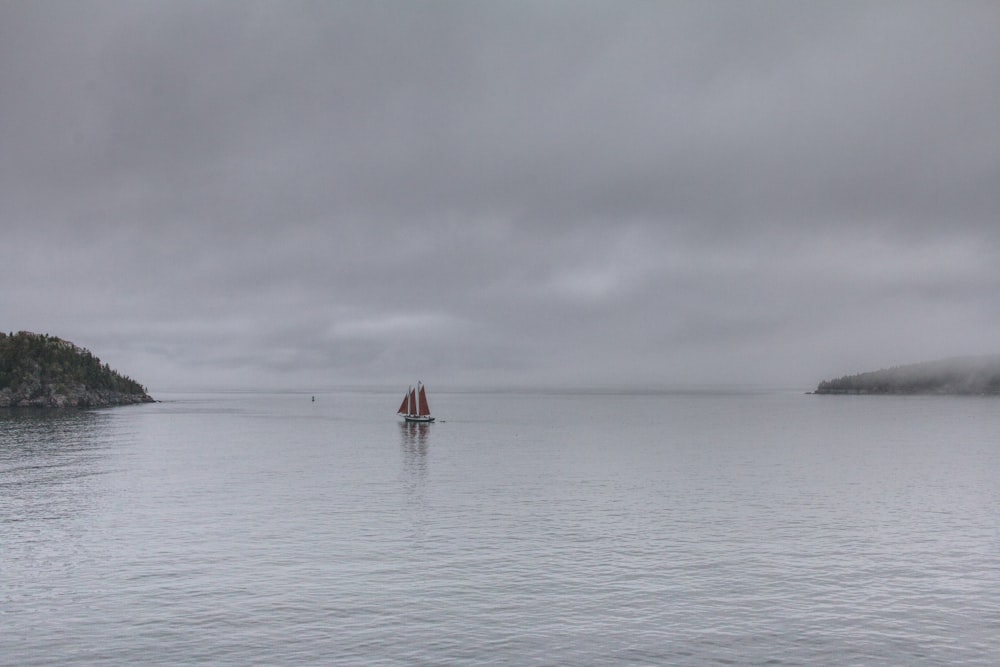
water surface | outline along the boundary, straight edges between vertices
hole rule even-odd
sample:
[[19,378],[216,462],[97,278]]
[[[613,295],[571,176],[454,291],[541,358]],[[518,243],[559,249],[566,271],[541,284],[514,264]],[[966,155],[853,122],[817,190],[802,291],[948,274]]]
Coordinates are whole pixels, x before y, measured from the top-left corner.
[[406,426],[395,419],[396,392],[344,391],[316,394],[202,394],[160,396],[165,402],[100,411],[0,412],[0,663],[7,664],[514,664],[994,664],[1000,661],[1000,406],[994,399],[931,397],[819,397],[790,392],[455,392],[430,395],[439,423]]

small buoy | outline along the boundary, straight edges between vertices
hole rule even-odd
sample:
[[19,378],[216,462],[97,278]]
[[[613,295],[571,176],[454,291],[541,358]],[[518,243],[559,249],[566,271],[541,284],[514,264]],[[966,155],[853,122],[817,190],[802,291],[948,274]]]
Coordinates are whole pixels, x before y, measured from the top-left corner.
[[311,402],[315,402],[315,396],[312,396],[311,400],[313,401]]

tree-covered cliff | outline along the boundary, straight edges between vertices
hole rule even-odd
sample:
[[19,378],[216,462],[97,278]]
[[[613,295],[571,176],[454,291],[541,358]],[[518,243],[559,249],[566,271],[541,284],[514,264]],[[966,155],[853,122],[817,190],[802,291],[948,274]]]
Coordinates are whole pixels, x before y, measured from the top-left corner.
[[820,382],[815,393],[820,394],[945,394],[968,395],[1000,395],[1000,354],[990,356],[967,357],[920,363],[846,376],[833,380]]
[[0,407],[100,407],[153,401],[141,384],[118,373],[88,351],[60,338],[23,331],[9,334],[0,333]]

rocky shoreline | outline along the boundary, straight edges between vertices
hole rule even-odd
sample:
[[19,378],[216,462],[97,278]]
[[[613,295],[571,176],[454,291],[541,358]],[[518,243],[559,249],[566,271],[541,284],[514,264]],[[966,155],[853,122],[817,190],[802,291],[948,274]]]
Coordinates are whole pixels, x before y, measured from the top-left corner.
[[65,393],[59,393],[49,386],[43,389],[40,395],[30,391],[22,390],[16,393],[8,388],[0,390],[0,408],[96,408],[155,402],[148,394],[125,393],[109,390],[88,389],[84,387],[75,388]]

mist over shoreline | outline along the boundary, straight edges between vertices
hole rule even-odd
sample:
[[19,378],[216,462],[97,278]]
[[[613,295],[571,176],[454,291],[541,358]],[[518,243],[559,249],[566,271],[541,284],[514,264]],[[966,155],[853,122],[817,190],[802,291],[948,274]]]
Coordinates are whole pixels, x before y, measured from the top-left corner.
[[1000,355],[983,355],[952,358],[906,365],[841,377],[833,380],[820,382],[814,394],[930,394],[953,395],[1000,395]]

